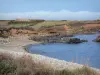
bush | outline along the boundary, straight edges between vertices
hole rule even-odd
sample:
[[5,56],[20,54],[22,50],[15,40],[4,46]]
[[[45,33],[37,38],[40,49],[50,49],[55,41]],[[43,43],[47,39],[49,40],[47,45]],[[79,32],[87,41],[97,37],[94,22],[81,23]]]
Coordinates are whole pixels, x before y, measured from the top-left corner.
[[4,61],[0,61],[0,74],[3,75],[13,74],[14,73],[16,69],[16,65],[13,64],[12,61],[8,60],[10,61],[2,60]]
[[0,75],[12,75],[10,74],[14,75],[13,74],[16,69],[16,64],[15,66],[13,59],[12,61],[12,56],[9,54],[4,53],[0,53]]

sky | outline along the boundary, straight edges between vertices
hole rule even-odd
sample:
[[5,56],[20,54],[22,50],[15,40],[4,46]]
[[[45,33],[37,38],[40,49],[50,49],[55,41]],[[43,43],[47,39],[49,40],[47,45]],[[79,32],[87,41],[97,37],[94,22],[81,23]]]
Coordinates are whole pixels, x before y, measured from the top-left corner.
[[20,18],[38,19],[53,20],[90,20],[99,19],[100,17],[100,0],[0,0],[0,19],[2,20],[6,20]]

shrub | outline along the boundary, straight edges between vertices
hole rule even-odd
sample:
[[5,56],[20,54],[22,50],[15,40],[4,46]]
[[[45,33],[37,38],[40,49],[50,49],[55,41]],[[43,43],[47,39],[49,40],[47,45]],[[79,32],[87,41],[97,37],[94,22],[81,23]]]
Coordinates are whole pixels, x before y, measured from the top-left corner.
[[95,71],[90,69],[91,68],[85,67],[81,68],[83,69],[67,70],[69,69],[61,70],[54,70],[49,66],[46,64],[35,62],[32,57],[26,54],[25,54],[21,57],[14,58],[10,55],[12,54],[2,53],[0,55],[0,75],[100,75],[100,74]]

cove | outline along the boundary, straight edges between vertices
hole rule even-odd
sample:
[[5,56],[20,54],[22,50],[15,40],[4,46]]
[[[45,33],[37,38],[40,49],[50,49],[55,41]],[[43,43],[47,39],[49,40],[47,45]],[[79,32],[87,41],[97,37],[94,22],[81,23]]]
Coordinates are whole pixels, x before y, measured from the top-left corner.
[[62,60],[71,61],[81,64],[87,64],[92,67],[99,68],[100,70],[100,43],[95,42],[91,41],[93,40],[100,34],[89,34],[87,35],[78,35],[74,36],[74,37],[82,39],[84,39],[88,40],[88,42],[84,42],[79,44],[65,44],[61,43],[49,44],[44,45],[42,44],[34,44],[27,47],[29,48],[27,48],[30,53],[40,54],[43,55],[55,58]]

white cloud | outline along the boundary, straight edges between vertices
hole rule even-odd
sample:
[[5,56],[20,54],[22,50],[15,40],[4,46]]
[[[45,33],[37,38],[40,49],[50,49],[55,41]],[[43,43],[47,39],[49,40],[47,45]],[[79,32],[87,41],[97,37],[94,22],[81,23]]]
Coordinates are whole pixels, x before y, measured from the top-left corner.
[[12,13],[0,13],[0,17],[1,21],[3,19],[9,19],[24,18],[39,19],[54,20],[63,20],[61,19],[65,20],[63,19],[72,20],[89,20],[96,19],[100,18],[100,12],[96,12],[82,11],[74,12],[66,10],[63,10],[59,11],[42,11],[28,12],[18,12],[14,13],[16,12]]

